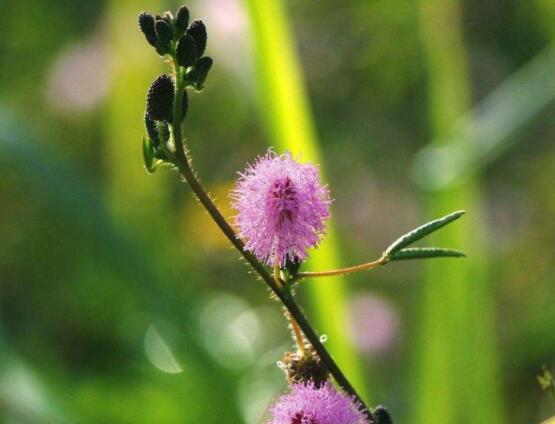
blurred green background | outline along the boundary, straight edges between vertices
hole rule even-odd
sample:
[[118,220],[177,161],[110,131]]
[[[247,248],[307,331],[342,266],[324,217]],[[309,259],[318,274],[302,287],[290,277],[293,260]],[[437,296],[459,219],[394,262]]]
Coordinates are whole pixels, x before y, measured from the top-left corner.
[[[199,173],[225,213],[231,215],[227,194],[239,170],[272,145],[278,152],[287,149],[321,164],[335,200],[330,236],[305,269],[324,269],[374,259],[395,237],[424,222],[456,209],[467,209],[467,216],[437,236],[434,243],[467,251],[468,259],[401,263],[343,278],[308,282],[299,289],[299,300],[334,356],[369,404],[387,404],[397,424],[538,423],[555,413],[555,403],[536,383],[542,366],[555,367],[555,105],[555,3],[551,0],[351,0],[347,1],[199,0],[188,3],[193,18],[203,18],[209,30],[208,54],[216,60],[203,93],[190,96],[190,109],[184,130]],[[163,169],[150,177],[143,169],[141,153],[145,93],[151,81],[167,69],[137,30],[136,17],[142,9],[157,13],[181,5],[174,2],[119,1],[3,0],[0,17],[0,417],[5,423],[262,423],[267,404],[286,388],[276,361],[291,344],[278,305],[269,300],[262,282],[257,282],[173,172]]]

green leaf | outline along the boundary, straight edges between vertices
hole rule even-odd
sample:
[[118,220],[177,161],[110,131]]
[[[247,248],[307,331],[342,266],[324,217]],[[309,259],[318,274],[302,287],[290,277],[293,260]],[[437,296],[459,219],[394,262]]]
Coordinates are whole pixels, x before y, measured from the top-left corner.
[[402,236],[389,246],[385,252],[385,255],[391,257],[394,253],[419,240],[437,230],[461,217],[466,212],[462,210],[461,211],[457,211],[438,219],[427,223]]
[[423,259],[439,257],[464,257],[466,256],[463,252],[451,249],[439,248],[434,247],[424,248],[407,248],[397,251],[388,257],[392,261],[396,260],[419,259]]

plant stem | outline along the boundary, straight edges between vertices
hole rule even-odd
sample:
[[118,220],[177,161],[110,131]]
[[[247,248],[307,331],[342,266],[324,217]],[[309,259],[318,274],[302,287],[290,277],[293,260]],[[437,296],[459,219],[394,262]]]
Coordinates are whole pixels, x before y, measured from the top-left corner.
[[376,260],[371,262],[361,264],[354,266],[333,270],[313,272],[302,272],[295,275],[290,281],[292,283],[304,278],[324,277],[329,276],[343,275],[365,270],[373,269],[388,263],[389,259],[387,256],[383,255],[383,256]]
[[185,88],[185,82],[179,66],[175,65],[176,81],[176,89],[174,107],[174,116],[172,128],[176,152],[174,165],[177,166],[180,176],[187,182],[198,199],[221,230],[231,243],[242,255],[265,282],[286,308],[291,317],[317,352],[321,360],[339,385],[358,402],[369,420],[370,424],[376,423],[376,419],[321,342],[319,338],[294,300],[290,291],[286,288],[281,288],[266,267],[252,254],[244,249],[244,245],[208,195],[195,175],[184,152],[181,125],[181,114],[183,93]]

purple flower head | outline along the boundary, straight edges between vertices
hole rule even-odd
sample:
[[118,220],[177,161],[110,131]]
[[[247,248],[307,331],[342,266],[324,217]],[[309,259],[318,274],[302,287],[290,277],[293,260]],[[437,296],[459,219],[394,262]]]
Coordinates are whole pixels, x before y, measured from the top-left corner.
[[367,421],[355,402],[351,398],[336,390],[332,384],[328,382],[317,389],[312,383],[304,384],[298,384],[293,386],[290,393],[283,395],[271,409],[273,420],[266,424],[367,424]]
[[254,253],[257,258],[271,266],[278,264],[284,266],[287,260],[297,261],[306,258],[308,248],[317,246],[325,230],[325,222],[330,216],[329,207],[332,201],[327,186],[321,185],[319,168],[312,164],[302,164],[293,160],[290,153],[279,155],[270,150],[265,155],[260,157],[242,173],[231,195],[233,201],[232,205],[238,212],[234,219],[240,237],[246,240],[246,249]]

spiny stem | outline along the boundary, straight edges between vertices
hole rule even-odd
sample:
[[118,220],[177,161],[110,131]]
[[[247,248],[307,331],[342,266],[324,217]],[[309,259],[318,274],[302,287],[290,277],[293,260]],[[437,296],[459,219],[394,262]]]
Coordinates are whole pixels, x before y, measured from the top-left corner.
[[183,93],[185,86],[182,73],[179,66],[175,65],[176,73],[176,88],[172,129],[176,151],[174,164],[178,169],[180,175],[190,186],[195,195],[224,234],[232,244],[242,255],[265,282],[282,303],[318,354],[321,360],[339,385],[360,404],[371,424],[377,421],[369,409],[345,376],[326,349],[287,289],[282,289],[264,265],[258,261],[256,257],[244,249],[244,245],[203,188],[193,171],[184,153],[181,129],[181,109]]
[[354,266],[333,270],[312,272],[301,272],[295,275],[290,281],[295,282],[301,279],[306,278],[324,277],[331,276],[343,275],[365,270],[373,269],[388,263],[389,259],[386,255],[384,255],[377,260],[370,262],[361,264]]

